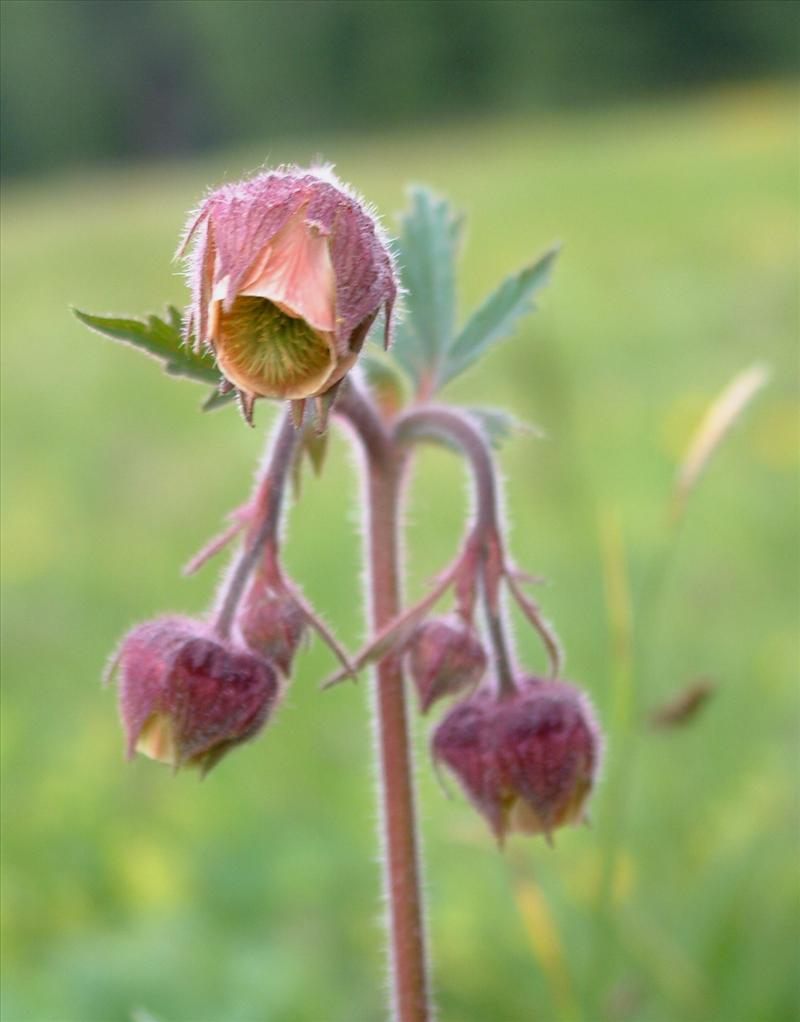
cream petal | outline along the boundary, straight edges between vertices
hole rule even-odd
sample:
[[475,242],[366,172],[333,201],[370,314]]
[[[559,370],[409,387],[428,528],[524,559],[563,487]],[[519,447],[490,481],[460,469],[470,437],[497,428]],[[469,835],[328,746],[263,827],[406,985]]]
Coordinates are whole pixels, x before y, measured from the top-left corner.
[[145,724],[137,740],[136,747],[137,752],[157,761],[174,765],[176,751],[172,724],[169,718],[162,714],[156,713],[151,716]]
[[222,305],[221,300],[211,300],[208,309],[206,339],[215,345],[219,330]]
[[312,327],[323,332],[333,332],[335,328],[335,276],[330,256],[328,239],[315,228],[307,225],[301,214],[292,219],[271,241],[260,257],[251,276],[239,291],[241,295],[265,298],[273,302],[289,315],[303,319]]
[[[215,282],[212,293],[212,301],[226,301],[228,297],[230,288],[230,275],[226,274]],[[215,269],[215,275],[219,265],[219,257],[217,257],[217,263]]]
[[531,835],[535,835],[546,831],[540,816],[529,803],[520,798],[516,798],[511,807],[508,825],[510,831]]

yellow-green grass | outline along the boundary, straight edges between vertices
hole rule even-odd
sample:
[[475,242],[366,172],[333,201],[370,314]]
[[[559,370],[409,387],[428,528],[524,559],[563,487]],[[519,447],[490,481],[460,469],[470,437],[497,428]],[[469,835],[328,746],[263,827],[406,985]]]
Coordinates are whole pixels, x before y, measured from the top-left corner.
[[[594,829],[558,834],[556,850],[521,839],[499,855],[485,827],[461,799],[446,801],[433,779],[425,751],[428,722],[418,726],[421,801],[436,987],[444,1019],[478,1022],[560,1018],[777,1022],[792,1017],[797,793],[791,749],[796,733],[797,294],[796,103],[791,94],[764,88],[589,116],[489,122],[403,136],[322,140],[201,162],[134,167],[7,189],[3,227],[3,830],[4,1020],[116,1022],[143,1008],[164,1022],[288,1020],[359,1022],[382,1018],[383,969],[370,743],[364,692],[347,685],[322,695],[315,688],[333,665],[316,645],[302,655],[284,706],[263,739],[226,760],[203,784],[143,760],[124,764],[113,695],[97,682],[105,658],[128,625],[166,609],[200,613],[212,597],[217,567],[183,580],[178,569],[246,495],[272,407],[258,406],[256,431],[246,429],[232,406],[203,417],[196,385],[163,377],[155,364],[88,333],[67,313],[70,302],[89,311],[139,313],[186,296],[170,259],[183,217],[208,184],[279,158],[303,158],[320,149],[388,216],[402,205],[405,181],[425,181],[446,192],[470,215],[460,297],[465,312],[503,275],[559,239],[565,246],[543,307],[513,339],[451,389],[453,399],[505,406],[544,429],[546,438],[515,437],[502,452],[515,558],[553,583],[538,594],[568,648],[568,675],[587,686],[606,722],[612,714],[615,678],[602,576],[601,522],[619,525],[635,601],[663,539],[668,497],[682,449],[705,406],[736,371],[757,360],[771,364],[773,380],[720,449],[691,501],[633,684],[640,715],[701,673],[719,683],[707,710],[682,731],[654,734],[636,719],[622,810],[599,793]],[[338,438],[325,477],[306,481],[302,502],[292,513],[287,561],[350,648],[361,639],[360,540],[353,510],[358,490],[344,439]],[[421,457],[408,515],[412,590],[449,559],[460,532],[465,490],[454,456],[433,451]],[[519,627],[520,650],[531,669],[544,665],[535,640]],[[602,855],[611,846],[615,875],[600,898]]]

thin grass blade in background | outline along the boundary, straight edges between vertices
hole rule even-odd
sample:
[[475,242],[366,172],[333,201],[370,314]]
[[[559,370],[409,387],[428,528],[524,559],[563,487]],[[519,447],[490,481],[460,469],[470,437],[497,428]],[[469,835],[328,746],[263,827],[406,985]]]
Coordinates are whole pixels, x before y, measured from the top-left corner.
[[621,528],[618,518],[609,511],[601,517],[600,534],[604,591],[611,647],[612,671],[612,733],[624,731],[630,724],[633,697],[632,693],[633,669],[633,608]]
[[752,399],[767,382],[770,374],[766,366],[756,364],[738,373],[708,408],[706,414],[691,439],[679,470],[671,501],[670,520],[674,524],[680,520],[689,497],[714,452],[739,418]]
[[607,992],[608,963],[618,939],[617,922],[612,909],[613,886],[617,874],[627,811],[633,754],[634,686],[634,617],[629,574],[621,525],[614,511],[606,509],[600,518],[599,533],[604,592],[609,633],[610,685],[607,775],[604,783],[598,847],[598,879],[594,902],[592,961],[584,987],[598,1018]]
[[557,1010],[559,1019],[565,1022],[577,1022],[581,1017],[580,1007],[573,985],[564,946],[560,937],[555,919],[543,890],[530,875],[530,868],[517,855],[514,867],[513,896],[534,955],[547,982],[553,1007]]

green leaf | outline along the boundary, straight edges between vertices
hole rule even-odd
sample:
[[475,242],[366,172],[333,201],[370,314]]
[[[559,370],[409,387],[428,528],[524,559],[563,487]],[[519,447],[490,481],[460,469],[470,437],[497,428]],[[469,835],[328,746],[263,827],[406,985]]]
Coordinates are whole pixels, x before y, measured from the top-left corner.
[[[168,321],[152,314],[144,320],[129,318],[99,316],[72,309],[77,319],[96,332],[120,342],[139,349],[159,361],[167,374],[218,387],[223,380],[213,356],[209,351],[196,352],[183,340],[181,313],[171,305],[167,311]],[[232,391],[224,394],[214,391],[202,406],[205,411],[229,402],[236,395]]]
[[201,411],[213,411],[236,399],[236,390],[232,389],[224,392],[217,390],[212,390],[201,406]]
[[330,432],[318,433],[312,429],[306,428],[304,431],[303,446],[315,475],[320,476],[327,456]]
[[439,385],[444,385],[469,367],[492,346],[507,337],[513,330],[521,317],[534,310],[533,296],[548,282],[552,266],[558,253],[558,248],[553,248],[537,261],[505,279],[475,312],[464,327],[447,353],[438,378]]
[[182,312],[172,305],[167,305],[167,314],[171,325],[180,335],[182,338],[184,335],[184,322]]
[[466,410],[477,422],[489,443],[493,448],[498,449],[514,434],[525,433],[540,437],[544,434],[536,427],[520,420],[510,413],[500,409],[485,407],[468,407]]
[[455,212],[448,201],[421,187],[414,187],[410,193],[410,209],[401,216],[401,233],[398,241],[400,266],[406,295],[405,304],[406,315],[396,328],[392,352],[418,386],[427,380],[434,379],[453,340],[455,328],[455,262],[463,221]]

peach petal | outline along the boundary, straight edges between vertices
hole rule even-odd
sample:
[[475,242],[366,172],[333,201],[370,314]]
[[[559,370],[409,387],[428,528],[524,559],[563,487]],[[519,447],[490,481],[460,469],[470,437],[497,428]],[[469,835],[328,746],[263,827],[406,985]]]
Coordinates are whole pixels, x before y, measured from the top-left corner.
[[335,277],[330,255],[327,237],[306,223],[301,215],[297,215],[277,234],[265,248],[250,277],[239,291],[240,295],[262,297],[273,302],[289,315],[303,319],[312,327],[322,332],[333,332],[335,328]]

